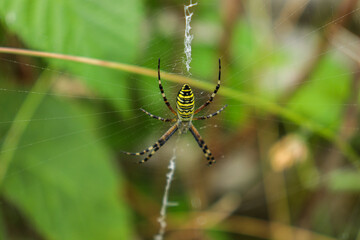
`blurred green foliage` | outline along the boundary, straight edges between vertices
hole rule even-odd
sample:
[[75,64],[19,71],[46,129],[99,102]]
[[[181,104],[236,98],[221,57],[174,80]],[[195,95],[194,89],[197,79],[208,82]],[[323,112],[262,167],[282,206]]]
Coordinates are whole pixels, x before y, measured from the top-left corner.
[[[169,126],[143,115],[139,110],[140,106],[157,115],[170,117],[161,98],[156,79],[84,64],[51,59],[41,60],[17,59],[13,62],[7,55],[10,64],[0,69],[1,94],[0,99],[0,144],[6,142],[9,130],[27,122],[24,132],[17,130],[21,141],[12,149],[2,149],[0,155],[10,151],[15,153],[2,186],[3,201],[15,209],[6,209],[0,218],[0,235],[17,224],[5,222],[16,209],[35,233],[28,234],[33,239],[130,239],[139,231],[148,237],[158,227],[147,223],[155,210],[153,201],[159,203],[165,176],[161,170],[128,166],[124,160],[117,166],[113,161],[120,149],[137,151],[154,142]],[[322,139],[321,131],[308,126],[320,126],[336,137],[343,123],[346,103],[351,93],[352,66],[339,57],[337,52],[328,51],[322,56],[307,79],[300,83],[293,95],[283,103],[282,96],[286,94],[282,75],[289,69],[290,75],[302,73],[291,71],[298,63],[296,46],[285,46],[272,35],[272,31],[261,31],[258,24],[245,14],[235,20],[227,47],[222,53],[224,16],[219,9],[220,1],[209,1],[198,5],[195,10],[192,72],[193,76],[209,83],[216,83],[218,57],[223,58],[223,85],[237,96],[220,91],[215,103],[204,111],[208,113],[226,103],[230,107],[210,124],[198,123],[207,134],[220,162],[230,156],[222,165],[234,161],[241,161],[249,155],[241,153],[240,146],[257,142],[252,146],[258,160],[256,173],[266,166],[267,152],[263,153],[262,137],[275,136],[274,142],[284,135],[294,132],[306,139],[309,155],[306,163],[297,163],[299,172],[290,177],[303,190],[311,192],[323,187],[337,193],[358,193],[360,184],[357,170],[338,170],[322,178],[320,164],[327,166],[322,147],[330,149],[330,139]],[[0,44],[132,64],[154,69],[161,57],[161,70],[186,75],[183,65],[183,31],[182,1],[161,2],[157,1],[93,0],[60,1],[42,0],[2,0],[0,4]],[[190,159],[193,164],[182,170],[183,178],[189,177],[186,187],[175,186],[177,190],[171,197],[182,204],[172,212],[185,212],[193,206],[190,198],[197,194],[203,196],[204,205],[216,200],[224,193],[209,184],[209,175],[217,171],[199,169],[195,159]],[[32,85],[43,77],[55,83],[49,87],[56,88],[56,81],[79,79],[89,92],[76,98],[68,98],[55,90],[46,88],[33,92]],[[330,215],[324,207],[318,207],[310,220],[318,231],[332,235]],[[32,106],[35,112],[15,121],[16,115],[32,97],[40,94],[38,105]],[[179,88],[178,84],[163,81],[169,101],[174,104],[174,97]],[[300,216],[308,197],[307,192],[294,201],[298,208],[294,211]],[[212,239],[232,239],[233,235],[210,231],[208,237]],[[197,105],[207,100],[209,94],[195,88]],[[28,73],[22,69],[22,62],[34,66]],[[269,214],[265,211],[253,214],[268,220]],[[239,100],[244,92],[253,98],[243,102]],[[180,151],[179,158],[187,161],[189,153]],[[276,117],[270,106],[284,110]],[[215,175],[216,183],[221,184],[224,175]],[[137,202],[132,198],[132,194],[146,197]],[[316,46],[316,40],[310,38],[306,44]],[[200,148],[192,155],[202,157]],[[267,201],[262,193],[257,201]],[[301,118],[309,121],[302,126]],[[123,196],[128,189],[131,196]],[[251,133],[252,127],[260,132]],[[265,176],[255,176],[260,181]],[[243,11],[255,11],[249,7]],[[170,25],[180,26],[174,30]],[[236,176],[225,174],[226,178]],[[292,121],[300,115],[300,120]]]
[[[138,54],[141,33],[139,29],[143,16],[143,4],[141,0],[128,1],[122,0],[88,1],[84,0],[76,1],[66,1],[36,0],[32,1],[22,0],[7,0],[0,3],[0,13],[5,24],[33,49],[52,52],[82,56],[121,62],[132,62]],[[125,91],[126,81],[118,81],[124,77],[124,73],[87,65],[57,60],[51,60],[52,64],[62,69],[66,69],[86,82],[91,88],[97,90],[125,112],[129,109],[129,102],[121,100],[118,96],[129,97],[129,91]]]
[[[10,168],[4,183],[4,197],[18,208],[36,227],[38,232],[50,239],[98,239],[102,238],[111,239],[125,238],[130,235],[129,216],[128,212],[118,196],[121,184],[119,172],[115,172],[110,163],[111,155],[108,148],[101,143],[94,133],[87,130],[93,125],[86,118],[54,119],[49,119],[49,113],[59,114],[63,116],[74,116],[86,113],[77,107],[71,106],[66,102],[57,100],[52,97],[45,97],[37,109],[33,118],[38,120],[31,121],[22,137]],[[4,136],[11,122],[7,121],[14,115],[21,105],[22,95],[6,94],[1,95],[0,101],[2,106],[6,106],[7,115],[1,115],[1,121],[8,124],[1,124],[1,132]],[[68,149],[70,145],[78,147]],[[13,149],[4,149],[5,152]]]
[[[26,117],[43,120],[30,122],[22,137],[18,148],[2,150],[16,152],[4,183],[4,197],[18,208],[41,235],[48,239],[127,239],[132,233],[129,213],[119,195],[122,188],[121,173],[114,171],[111,153],[94,131],[88,131],[96,126],[85,117],[77,118],[72,117],[87,113],[84,108],[74,106],[73,102],[61,100],[46,95],[39,106],[34,106],[36,110],[35,115]],[[33,49],[130,63],[137,56],[140,36],[139,27],[143,17],[143,4],[141,0],[127,1],[44,1],[38,0],[32,1],[0,1],[0,12],[2,23],[22,39],[27,46]],[[124,73],[85,65],[56,60],[50,60],[52,68],[65,69],[86,82],[89,87],[95,90],[117,107],[123,110],[123,114],[129,113],[130,102],[121,100],[120,96],[124,98],[131,93],[125,89],[127,82],[118,80],[126,77]],[[1,94],[2,115],[0,119],[8,124],[1,124],[1,132],[4,137],[11,124],[17,124],[10,121],[21,106],[22,101],[26,99],[26,94],[10,94]],[[70,116],[67,118],[56,119],[56,116]]]
[[360,190],[360,177],[357,171],[352,170],[348,169],[339,169],[329,174],[329,178],[327,186],[332,190],[336,192],[359,192]]
[[349,73],[351,71],[348,66],[339,62],[331,53],[330,55],[325,57],[318,65],[316,69],[308,80],[308,84],[304,87],[293,97],[288,106],[296,111],[301,113],[308,118],[313,120],[336,131],[337,131],[341,123],[343,111],[343,107],[342,103],[346,102],[349,94],[350,79],[351,75]]

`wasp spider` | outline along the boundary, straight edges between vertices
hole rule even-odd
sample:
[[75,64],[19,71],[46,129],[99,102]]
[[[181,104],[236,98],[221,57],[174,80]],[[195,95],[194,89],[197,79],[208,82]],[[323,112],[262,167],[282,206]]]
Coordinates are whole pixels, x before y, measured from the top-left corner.
[[192,121],[197,120],[204,120],[212,117],[217,115],[225,109],[227,105],[224,106],[219,110],[212,114],[205,116],[194,117],[194,115],[198,113],[212,102],[220,87],[221,71],[221,63],[219,58],[219,69],[218,82],[216,87],[214,91],[208,100],[202,105],[198,109],[194,110],[195,105],[195,101],[193,93],[189,85],[185,83],[180,90],[177,96],[176,111],[172,108],[166,97],[163,87],[161,83],[160,72],[160,58],[158,61],[158,81],[161,94],[165,103],[169,109],[176,117],[171,119],[166,119],[152,114],[143,109],[141,109],[144,113],[151,117],[164,122],[176,122],[155,144],[140,152],[133,153],[131,152],[122,152],[129,155],[144,155],[145,153],[149,153],[149,155],[138,163],[143,163],[149,160],[153,155],[157,151],[164,145],[178,129],[181,133],[185,133],[188,129],[193,135],[198,144],[204,153],[209,165],[212,165],[215,161],[214,157],[197,130],[192,123]]

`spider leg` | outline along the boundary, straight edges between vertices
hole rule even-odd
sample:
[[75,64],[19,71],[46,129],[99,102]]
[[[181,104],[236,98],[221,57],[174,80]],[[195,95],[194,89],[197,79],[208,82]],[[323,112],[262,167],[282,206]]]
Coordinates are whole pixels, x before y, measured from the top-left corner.
[[135,156],[143,155],[148,152],[150,152],[150,153],[146,158],[139,162],[139,163],[143,163],[150,159],[153,154],[158,150],[160,149],[160,147],[164,145],[169,139],[178,129],[178,123],[176,123],[160,138],[159,139],[155,144],[140,152],[134,152],[136,153],[121,151],[124,153],[128,155],[137,155]]
[[219,58],[219,72],[217,85],[214,91],[208,100],[202,105],[197,109],[195,110],[194,114],[197,114],[199,112],[208,105],[212,102],[218,91],[220,87],[221,79],[221,61]]
[[202,116],[194,118],[193,117],[193,121],[196,120],[203,120],[211,118],[217,115],[223,111],[227,106],[228,105],[224,105],[223,107],[214,113],[211,114],[206,116]]
[[189,129],[190,131],[193,135],[198,144],[202,149],[205,156],[208,162],[208,166],[211,166],[214,162],[215,164],[215,160],[211,152],[208,148],[208,147],[201,136],[200,135],[196,128],[195,128],[193,124],[192,123]]
[[154,147],[153,149],[148,156],[139,162],[139,163],[143,163],[149,160],[155,152],[159,150],[170,138],[178,129],[178,123],[177,123],[169,129],[154,145]]
[[161,81],[160,72],[160,57],[158,60],[158,78],[159,88],[160,90],[164,101],[167,106],[172,113],[177,116],[177,115],[176,111],[172,108],[166,97]]
[[175,119],[165,119],[161,117],[154,115],[141,108],[140,110],[142,111],[149,116],[158,120],[165,122],[173,122],[177,120]]

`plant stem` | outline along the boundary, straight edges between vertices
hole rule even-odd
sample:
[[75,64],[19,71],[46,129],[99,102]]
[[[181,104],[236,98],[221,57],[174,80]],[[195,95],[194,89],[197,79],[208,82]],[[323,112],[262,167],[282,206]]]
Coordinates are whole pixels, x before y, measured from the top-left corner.
[[[343,153],[356,168],[359,168],[359,158],[355,152],[347,143],[340,140],[334,132],[327,128],[322,126],[317,123],[310,120],[293,111],[288,109],[268,100],[233,89],[222,86],[219,94],[239,101],[244,103],[253,105],[260,109],[273,114],[278,115],[295,123],[321,136],[327,140],[333,142],[336,147]],[[132,65],[107,61],[84,57],[53,53],[20,49],[0,47],[0,53],[14,54],[59,59],[84,63],[123,71],[152,77],[157,77],[157,71],[150,69]],[[170,81],[185,84],[183,83],[188,83],[197,88],[209,91],[213,91],[213,84],[182,76],[166,73],[162,73],[162,78]],[[1,183],[1,177],[0,179],[0,185]]]

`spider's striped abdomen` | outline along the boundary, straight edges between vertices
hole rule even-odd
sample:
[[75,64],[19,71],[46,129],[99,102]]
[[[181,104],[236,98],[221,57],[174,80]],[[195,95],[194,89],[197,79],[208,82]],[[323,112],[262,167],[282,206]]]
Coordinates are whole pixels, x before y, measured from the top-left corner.
[[177,96],[177,102],[176,107],[177,105],[177,111],[179,118],[180,121],[191,121],[194,113],[194,104],[195,104],[193,92],[188,84],[184,84],[180,90]]

